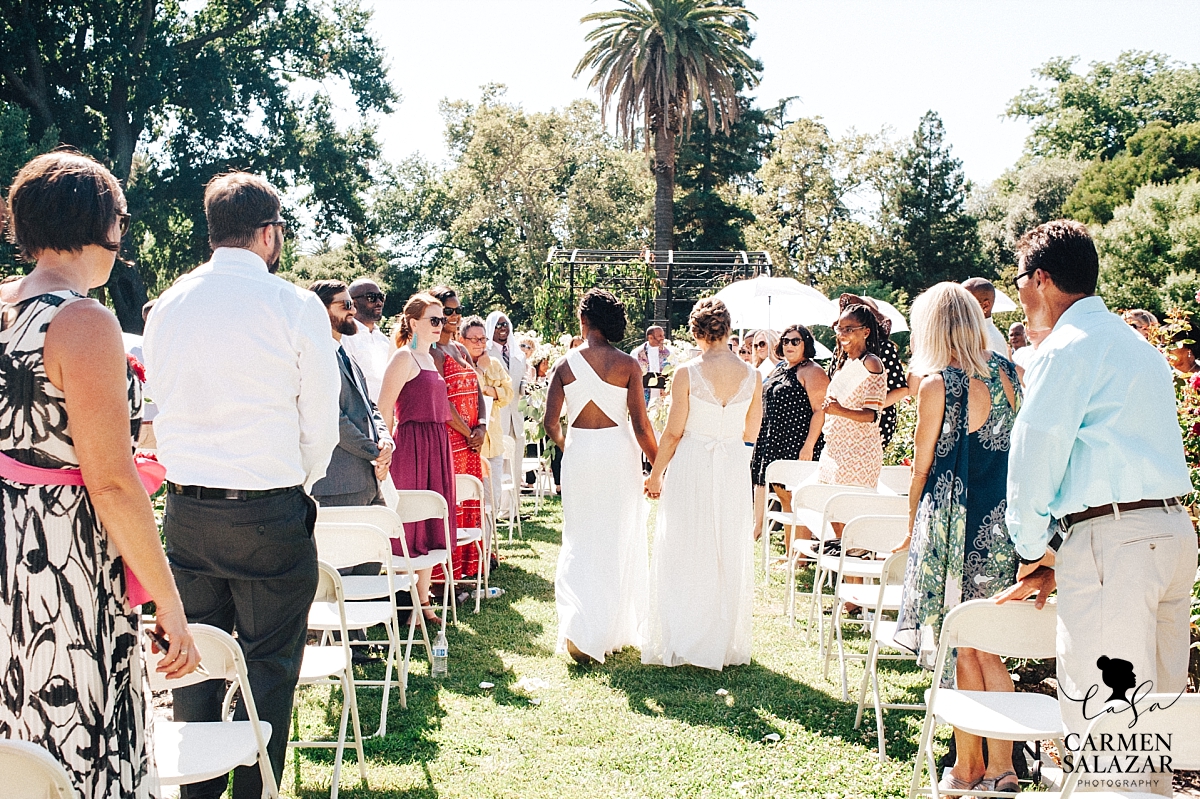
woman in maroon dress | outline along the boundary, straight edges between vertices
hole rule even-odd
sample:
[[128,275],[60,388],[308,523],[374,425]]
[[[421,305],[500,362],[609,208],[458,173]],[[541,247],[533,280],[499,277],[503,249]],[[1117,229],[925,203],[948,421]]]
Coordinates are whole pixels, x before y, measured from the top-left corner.
[[[454,289],[438,285],[428,292],[442,303],[446,322],[442,327],[440,339],[430,350],[434,361],[446,382],[452,417],[446,423],[456,474],[469,474],[482,481],[482,466],[480,453],[486,434],[486,420],[479,417],[484,404],[481,387],[469,355],[456,338],[462,318],[460,302]],[[478,548],[472,544],[454,548],[453,561],[456,580],[476,576],[479,566]],[[481,510],[479,500],[467,500],[457,508],[457,526],[464,529],[481,527]],[[440,576],[435,570],[434,579]]]
[[[395,334],[397,347],[384,374],[378,407],[396,443],[390,470],[395,487],[400,490],[431,490],[443,495],[449,508],[456,507],[453,461],[445,426],[451,415],[446,384],[435,365],[429,349],[438,339],[445,320],[441,303],[430,294],[420,293],[411,297],[405,306]],[[405,524],[405,539],[411,556],[449,547],[438,519]],[[424,569],[417,572],[419,593],[426,605],[424,612],[427,620],[437,620],[436,614],[427,606],[433,569]],[[457,538],[455,514],[449,514],[449,542]],[[400,554],[399,542],[393,542],[393,552]]]

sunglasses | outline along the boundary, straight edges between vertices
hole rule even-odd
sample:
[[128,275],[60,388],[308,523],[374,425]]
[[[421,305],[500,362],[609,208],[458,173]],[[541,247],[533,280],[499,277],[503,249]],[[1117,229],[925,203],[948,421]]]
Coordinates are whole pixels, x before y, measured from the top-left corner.
[[282,235],[286,237],[288,233],[287,221],[283,220],[273,220],[260,223],[257,227],[278,226]]
[[1030,270],[1018,273],[1013,279],[1012,282],[1015,289],[1019,292],[1021,288],[1021,278],[1032,275],[1036,270]]
[[377,302],[382,303],[386,301],[386,296],[384,293],[374,292],[365,292],[352,298],[356,300],[362,300],[369,303],[373,303]]
[[117,213],[119,225],[119,234],[122,238],[128,234],[131,222],[131,214],[122,212]]
[[801,337],[785,337],[781,339],[781,343],[785,346],[800,346],[804,343],[804,339]]
[[533,345],[527,343],[523,343],[519,346],[523,350],[532,350],[534,349]]
[[446,316],[461,316],[463,312],[463,308],[461,305],[456,307],[444,307],[444,312]]
[[757,342],[753,345],[755,349],[768,347],[767,346],[766,342]]
[[433,327],[442,327],[447,321],[445,317],[439,316],[433,316],[431,317],[425,317],[424,320],[429,322]]
[[331,303],[331,307],[340,307],[344,310],[348,311],[354,309],[354,301],[350,298],[345,300],[338,300]]
[[485,336],[466,336],[463,340],[476,344],[486,342],[487,340]]

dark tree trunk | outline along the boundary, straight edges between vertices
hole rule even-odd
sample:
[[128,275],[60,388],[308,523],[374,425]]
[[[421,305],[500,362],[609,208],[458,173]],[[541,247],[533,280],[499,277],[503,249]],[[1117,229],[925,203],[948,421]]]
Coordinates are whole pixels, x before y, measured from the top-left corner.
[[667,113],[659,114],[654,133],[654,173],[656,184],[654,211],[654,250],[660,252],[674,249],[674,210],[673,206],[675,179],[675,136],[668,123]]

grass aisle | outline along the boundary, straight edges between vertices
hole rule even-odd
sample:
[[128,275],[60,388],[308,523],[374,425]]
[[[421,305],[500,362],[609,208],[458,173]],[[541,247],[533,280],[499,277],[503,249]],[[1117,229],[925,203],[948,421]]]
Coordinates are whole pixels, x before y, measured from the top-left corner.
[[[581,667],[554,653],[556,629],[553,583],[561,532],[561,511],[555,499],[524,525],[525,539],[502,544],[504,560],[491,581],[508,593],[484,603],[482,613],[461,612],[459,627],[449,629],[450,677],[437,683],[428,677],[427,663],[416,655],[405,712],[394,698],[387,737],[366,742],[369,788],[360,786],[352,748],[348,747],[340,793],[347,797],[509,797],[524,799],[624,797],[826,797],[903,795],[907,789],[921,719],[916,713],[892,712],[887,715],[890,762],[877,763],[873,714],[867,712],[861,730],[852,730],[856,705],[841,702],[835,662],[830,681],[823,680],[816,647],[805,642],[803,623],[791,629],[782,610],[783,578],[756,589],[753,664],[717,673],[701,669],[642,667],[637,651],[628,648],[601,665]],[[291,754],[282,787],[287,796],[327,797],[333,752],[307,749],[300,754],[302,782],[298,788]],[[304,691],[299,714],[306,734],[333,735],[340,707],[340,691],[330,710],[328,688],[311,688]],[[916,701],[929,682],[914,666],[883,666],[885,697]],[[378,689],[359,689],[364,728],[373,730],[378,720]],[[544,680],[549,686],[525,692],[516,687],[523,678]],[[856,663],[850,669],[853,697],[862,668]]]

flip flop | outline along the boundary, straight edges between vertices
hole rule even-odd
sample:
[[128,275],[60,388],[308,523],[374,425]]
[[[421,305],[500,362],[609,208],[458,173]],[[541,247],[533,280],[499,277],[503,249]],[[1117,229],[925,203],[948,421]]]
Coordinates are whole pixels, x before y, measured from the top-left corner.
[[1000,774],[994,778],[988,778],[982,779],[979,783],[979,789],[996,792],[1019,793],[1021,789],[1020,788],[1018,777],[1015,771],[1010,770]]
[[976,789],[982,789],[982,784],[986,781],[981,779],[974,781],[961,780],[952,776],[948,771],[938,783],[938,790],[942,792],[952,791],[955,792],[968,791]]

